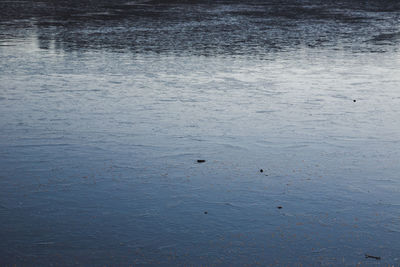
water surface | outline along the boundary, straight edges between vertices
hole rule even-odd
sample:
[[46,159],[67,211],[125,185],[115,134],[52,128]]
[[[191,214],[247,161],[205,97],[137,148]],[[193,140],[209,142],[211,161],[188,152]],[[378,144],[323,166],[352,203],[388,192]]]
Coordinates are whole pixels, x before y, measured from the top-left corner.
[[[400,119],[400,53],[400,5],[394,1],[174,1],[1,1],[0,6],[0,192],[0,264],[7,266],[85,265],[136,266],[357,266],[400,266]],[[381,260],[365,258],[365,254],[380,256]]]

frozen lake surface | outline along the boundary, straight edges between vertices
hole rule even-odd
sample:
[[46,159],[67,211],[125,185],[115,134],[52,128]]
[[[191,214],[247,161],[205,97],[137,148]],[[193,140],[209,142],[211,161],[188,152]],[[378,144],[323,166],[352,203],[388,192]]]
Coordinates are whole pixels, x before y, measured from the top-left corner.
[[[36,266],[59,265],[104,266],[357,266],[400,266],[400,4],[395,1],[319,1],[315,0],[255,1],[53,1],[0,1],[0,189],[0,266]],[[365,253],[382,259],[366,258]]]

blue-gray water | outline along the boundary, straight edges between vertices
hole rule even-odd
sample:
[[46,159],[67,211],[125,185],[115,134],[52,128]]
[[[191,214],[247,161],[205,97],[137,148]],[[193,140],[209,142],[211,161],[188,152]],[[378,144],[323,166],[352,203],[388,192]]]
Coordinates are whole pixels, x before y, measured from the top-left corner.
[[[395,1],[201,1],[0,1],[0,265],[8,266],[229,266],[400,266],[400,4]],[[380,256],[381,260],[366,258],[365,254]]]

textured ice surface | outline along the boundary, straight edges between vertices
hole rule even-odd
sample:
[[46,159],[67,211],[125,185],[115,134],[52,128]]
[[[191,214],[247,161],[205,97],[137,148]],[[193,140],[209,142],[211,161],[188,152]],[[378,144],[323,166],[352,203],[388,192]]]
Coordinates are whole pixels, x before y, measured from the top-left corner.
[[[381,264],[399,265],[400,241],[400,104],[399,3],[387,1],[254,1],[247,2],[215,1],[192,2],[133,1],[1,1],[0,6],[0,224],[0,264],[5,265],[148,265],[243,266],[247,265],[311,266],[376,266],[377,260],[365,258],[365,253],[381,257]],[[198,164],[197,159],[205,159],[206,163]]]

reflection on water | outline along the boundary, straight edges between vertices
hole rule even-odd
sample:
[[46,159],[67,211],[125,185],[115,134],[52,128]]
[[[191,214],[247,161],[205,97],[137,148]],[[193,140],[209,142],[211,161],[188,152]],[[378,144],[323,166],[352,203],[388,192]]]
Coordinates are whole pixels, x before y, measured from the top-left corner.
[[151,1],[98,1],[94,3],[87,1],[46,1],[38,3],[32,1],[2,2],[2,30],[5,39],[20,35],[25,38],[28,29],[35,31],[41,48],[46,49],[53,43],[56,50],[105,49],[124,52],[131,51],[138,53],[155,52],[155,53],[170,52],[180,54],[186,52],[204,55],[226,54],[235,55],[263,54],[282,50],[289,50],[305,46],[338,49],[352,49],[358,51],[385,51],[390,48],[381,45],[397,44],[400,30],[398,26],[400,4],[396,1],[300,1],[289,0],[285,1],[252,1],[248,3],[225,1],[208,1],[192,3],[186,1],[178,3]]
[[[378,266],[385,264],[399,266],[400,238],[399,190],[400,156],[400,106],[399,3],[395,1],[258,1],[245,2],[215,1],[190,2],[135,1],[1,1],[0,6],[0,233],[0,265],[183,265],[242,266],[246,265],[299,266]],[[365,258],[365,254],[380,256],[381,260]]]

